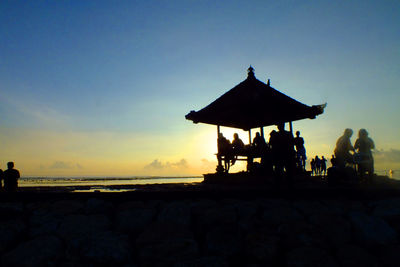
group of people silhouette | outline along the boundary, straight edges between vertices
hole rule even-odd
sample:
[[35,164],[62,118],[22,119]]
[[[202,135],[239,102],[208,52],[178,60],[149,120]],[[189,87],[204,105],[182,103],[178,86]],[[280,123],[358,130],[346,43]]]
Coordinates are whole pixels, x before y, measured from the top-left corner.
[[[261,158],[261,165],[264,171],[268,171],[276,173],[278,175],[282,175],[286,172],[290,176],[296,168],[303,170],[305,170],[306,156],[306,151],[304,145],[304,139],[300,135],[299,131],[296,132],[296,137],[294,138],[291,132],[285,130],[283,122],[277,125],[278,131],[274,130],[270,132],[270,137],[268,143],[265,140],[264,136],[257,132],[253,140],[249,145],[245,145],[236,132],[231,143],[221,132],[218,137],[218,152],[217,156],[218,160],[217,172],[228,172],[231,165],[234,165],[239,156],[246,156],[247,158],[248,170],[254,167],[253,159],[257,157]],[[224,166],[222,166],[222,161],[224,161]]]
[[333,166],[337,168],[344,168],[348,165],[352,166],[356,165],[358,173],[362,176],[366,173],[371,177],[374,173],[374,161],[372,151],[375,147],[373,140],[368,136],[368,132],[364,129],[360,129],[358,133],[358,137],[355,142],[354,147],[350,141],[353,134],[353,129],[346,128],[344,131],[343,135],[337,140],[336,145],[334,152],[335,156],[331,161]]
[[[289,178],[296,171],[306,171],[306,154],[305,143],[298,130],[294,138],[292,133],[285,130],[284,123],[279,123],[277,126],[278,131],[272,130],[269,135],[269,142],[265,141],[264,136],[257,132],[251,144],[245,145],[236,132],[231,142],[220,133],[218,139],[218,152],[217,156],[218,160],[217,172],[228,172],[230,167],[234,165],[239,156],[246,156],[240,160],[247,160],[247,169],[250,170],[256,165],[252,162],[254,158],[261,158],[261,163],[255,163],[262,167],[263,171],[273,173],[279,176],[286,174]],[[374,163],[371,150],[375,147],[373,140],[368,137],[368,132],[364,129],[359,129],[358,138],[353,146],[350,139],[353,133],[352,129],[345,129],[344,134],[337,140],[335,149],[331,159],[332,168],[344,168],[349,165],[356,168],[360,175],[367,173],[371,176],[374,172]],[[320,159],[318,155],[310,160],[311,170],[311,175],[327,175],[327,160],[323,155]],[[224,160],[224,166],[221,164]]]
[[327,170],[327,163],[326,165],[327,160],[323,155],[320,159],[317,154],[310,162],[311,170],[311,175],[324,175],[325,177]]
[[14,162],[8,162],[7,164],[7,168],[8,169],[3,172],[0,168],[0,189],[2,189],[4,184],[4,190],[8,192],[13,192],[17,190],[18,186],[18,179],[20,178],[20,174],[18,170],[14,169]]

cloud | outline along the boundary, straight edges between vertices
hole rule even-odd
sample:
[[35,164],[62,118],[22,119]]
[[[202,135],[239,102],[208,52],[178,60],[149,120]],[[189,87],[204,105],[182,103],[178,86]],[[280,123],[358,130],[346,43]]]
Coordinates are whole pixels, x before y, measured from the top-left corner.
[[[74,164],[69,162],[60,161],[56,161],[47,168],[52,169],[61,169],[65,170],[70,169],[83,169],[83,166],[78,163]],[[40,169],[44,169],[45,167],[44,165],[40,165]]]
[[146,169],[163,169],[164,167],[164,165],[159,161],[157,160],[159,159],[155,159],[154,161],[144,167]]
[[400,150],[398,149],[391,149],[387,151],[383,150],[376,150],[374,154],[375,159],[381,161],[381,162],[396,163],[400,163]]
[[155,159],[150,163],[145,166],[144,169],[151,170],[173,169],[186,169],[189,167],[188,163],[186,159],[182,159],[176,162],[169,162],[163,163],[157,159]]
[[204,158],[202,160],[201,158],[202,166],[203,168],[212,169],[213,169],[217,166],[217,162],[215,161],[211,161]]

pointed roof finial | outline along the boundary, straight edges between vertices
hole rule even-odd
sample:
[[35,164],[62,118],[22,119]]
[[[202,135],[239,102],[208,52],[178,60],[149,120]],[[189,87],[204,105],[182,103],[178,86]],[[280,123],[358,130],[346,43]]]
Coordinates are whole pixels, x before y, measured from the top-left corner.
[[248,77],[255,77],[254,73],[254,69],[250,64],[250,67],[248,69]]

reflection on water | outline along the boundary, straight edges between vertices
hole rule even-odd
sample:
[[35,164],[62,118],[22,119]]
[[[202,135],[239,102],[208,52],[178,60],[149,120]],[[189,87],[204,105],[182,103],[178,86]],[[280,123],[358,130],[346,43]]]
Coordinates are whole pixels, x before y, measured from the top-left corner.
[[[101,186],[124,185],[134,185],[155,184],[178,183],[189,183],[202,182],[204,177],[160,177],[128,178],[64,178],[48,178],[31,177],[27,178],[21,178],[19,181],[19,187],[35,187],[39,186],[44,187],[61,186]],[[89,192],[86,189],[85,192]],[[123,190],[117,190],[120,192]]]

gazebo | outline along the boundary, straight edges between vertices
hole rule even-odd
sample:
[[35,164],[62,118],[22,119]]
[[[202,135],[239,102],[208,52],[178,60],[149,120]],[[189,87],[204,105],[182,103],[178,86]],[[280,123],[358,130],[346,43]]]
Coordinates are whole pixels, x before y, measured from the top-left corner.
[[260,134],[264,137],[263,127],[288,122],[291,133],[293,131],[291,122],[304,119],[314,119],[323,112],[327,104],[308,106],[278,91],[270,86],[270,79],[266,84],[257,79],[254,74],[254,69],[250,66],[248,69],[248,77],[243,81],[204,108],[198,111],[192,111],[184,117],[196,123],[203,123],[217,125],[218,136],[220,132],[220,126],[238,128],[249,132],[249,139],[251,144],[251,129],[260,128]]

